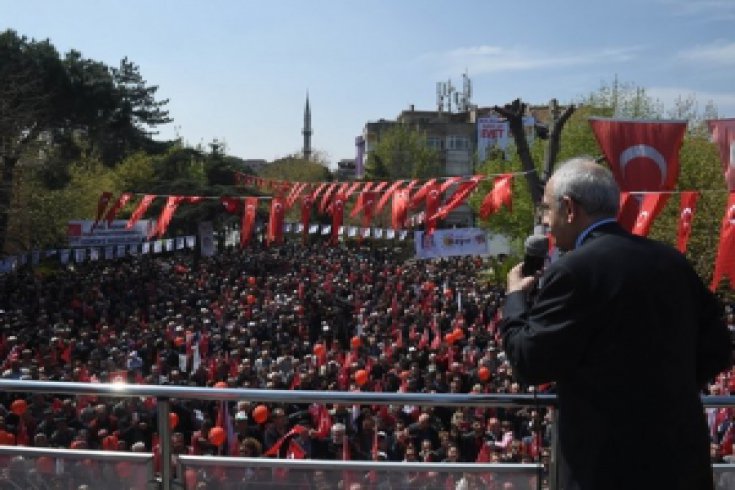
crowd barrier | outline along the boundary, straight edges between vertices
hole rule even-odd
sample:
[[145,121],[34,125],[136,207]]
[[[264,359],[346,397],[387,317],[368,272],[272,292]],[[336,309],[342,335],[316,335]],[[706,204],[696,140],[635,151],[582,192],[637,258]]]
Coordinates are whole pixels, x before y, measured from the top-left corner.
[[[28,460],[34,460],[37,474],[64,475],[58,465],[68,466],[67,461],[93,462],[101,478],[111,479],[111,484],[94,487],[110,490],[117,488],[113,480],[118,481],[126,475],[144,475],[147,488],[185,488],[186,469],[216,468],[220,472],[237,471],[239,475],[261,468],[285,470],[292,474],[279,488],[287,488],[292,481],[293,488],[301,488],[304,477],[313,483],[316,477],[323,478],[328,486],[351,471],[383,478],[395,473],[424,473],[431,476],[461,475],[466,478],[474,475],[495,474],[507,479],[533,478],[537,489],[557,490],[557,458],[556,438],[553,434],[548,468],[539,462],[528,464],[486,463],[425,463],[309,460],[199,456],[178,456],[177,469],[171,466],[169,414],[171,399],[190,399],[214,401],[246,401],[258,403],[310,403],[360,405],[397,405],[500,408],[553,407],[557,402],[554,394],[446,394],[269,390],[143,385],[117,383],[92,383],[0,380],[0,389],[5,392],[53,394],[74,396],[93,395],[111,398],[132,397],[153,397],[157,399],[158,426],[161,448],[161,477],[153,482],[153,454],[104,451],[89,451],[9,446],[0,447],[0,457],[23,462],[28,470]],[[735,489],[735,464],[715,464],[715,479],[725,483],[717,489]],[[735,396],[703,396],[705,407],[735,407]],[[38,465],[38,458],[53,458],[54,466]],[[41,477],[38,485],[17,488],[50,488]],[[552,430],[555,424],[555,416],[552,420]],[[10,464],[9,473],[14,471]]]

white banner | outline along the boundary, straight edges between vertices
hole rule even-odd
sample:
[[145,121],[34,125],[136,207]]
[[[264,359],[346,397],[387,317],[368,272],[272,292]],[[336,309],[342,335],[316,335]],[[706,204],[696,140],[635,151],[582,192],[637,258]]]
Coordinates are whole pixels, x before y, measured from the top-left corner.
[[139,220],[131,229],[127,229],[128,220],[114,220],[109,226],[106,220],[101,220],[93,230],[94,220],[75,220],[68,222],[67,230],[67,234],[69,245],[73,247],[138,244],[147,239],[150,231],[152,230],[154,221],[150,220]]
[[[483,117],[477,119],[477,141],[478,161],[483,162],[488,154],[488,150],[495,147],[503,151],[506,159],[508,158],[507,151],[508,145],[514,140],[509,128],[509,124],[506,120],[495,117]],[[528,144],[532,146],[534,139],[534,131],[535,119],[531,116],[527,116],[523,118],[524,130]]]
[[488,241],[486,232],[480,229],[474,228],[456,228],[454,229],[442,229],[436,230],[430,235],[425,235],[423,231],[415,231],[414,236],[416,255],[416,259],[424,259],[454,256],[477,255],[489,255]]

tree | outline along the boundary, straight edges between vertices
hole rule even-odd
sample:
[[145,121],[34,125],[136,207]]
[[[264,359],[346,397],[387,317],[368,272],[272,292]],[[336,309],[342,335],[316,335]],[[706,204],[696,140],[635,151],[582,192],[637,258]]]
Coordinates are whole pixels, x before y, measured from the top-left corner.
[[298,156],[288,156],[274,161],[261,169],[259,176],[266,179],[279,180],[291,182],[320,182],[332,180],[332,176],[328,168],[320,163],[316,163],[310,160],[306,160]]
[[439,153],[427,145],[426,135],[422,132],[403,124],[396,124],[381,134],[380,139],[374,150],[369,153],[366,165],[366,180],[393,180],[409,178],[424,178],[440,176],[443,170]]

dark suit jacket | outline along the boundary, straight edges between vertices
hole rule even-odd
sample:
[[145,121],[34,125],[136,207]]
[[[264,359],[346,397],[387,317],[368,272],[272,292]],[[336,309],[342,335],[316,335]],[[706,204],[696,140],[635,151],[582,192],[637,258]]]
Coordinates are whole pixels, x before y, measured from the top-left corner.
[[708,434],[699,395],[704,383],[731,364],[730,342],[720,306],[683,256],[672,248],[625,232],[615,223],[600,226],[577,248],[551,264],[542,277],[540,288],[531,304],[521,291],[507,295],[501,329],[504,348],[517,376],[531,384],[556,381],[558,394],[561,489],[704,489],[712,487]]

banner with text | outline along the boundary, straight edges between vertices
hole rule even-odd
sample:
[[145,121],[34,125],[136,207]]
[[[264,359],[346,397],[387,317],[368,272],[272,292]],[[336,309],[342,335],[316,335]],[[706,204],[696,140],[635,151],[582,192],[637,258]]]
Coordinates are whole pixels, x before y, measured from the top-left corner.
[[427,234],[423,231],[415,231],[414,236],[416,255],[416,259],[424,259],[455,256],[476,255],[488,255],[489,251],[487,233],[483,230],[475,228],[457,228],[453,229],[440,229],[436,230],[431,234]]

